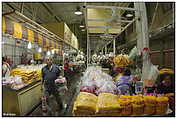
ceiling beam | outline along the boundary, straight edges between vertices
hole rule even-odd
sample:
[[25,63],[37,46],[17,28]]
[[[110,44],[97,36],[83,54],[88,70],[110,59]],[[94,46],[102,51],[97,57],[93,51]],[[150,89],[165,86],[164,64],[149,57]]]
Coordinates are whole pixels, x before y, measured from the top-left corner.
[[[116,38],[124,31],[134,22],[139,19],[137,17],[133,19],[132,22],[126,25],[115,37]],[[111,40],[111,41],[107,43],[104,47],[106,46],[114,40]]]
[[134,8],[123,7],[111,6],[95,6],[89,5],[85,7],[88,8],[105,8],[110,9],[114,8],[128,11],[138,11]]
[[106,28],[111,29],[111,28],[114,29],[121,29],[121,27],[119,26],[88,26],[89,29],[97,28],[102,29],[108,29]]
[[51,11],[51,7],[50,9],[49,7],[46,3],[42,3],[43,7],[54,17],[57,22],[61,22],[62,21],[59,17],[58,19],[58,15],[57,17],[52,10]]
[[[88,21],[103,22],[109,22],[111,20],[109,19],[88,19]],[[132,21],[130,20],[118,20],[120,19],[116,20],[117,22],[130,23]]]
[[13,10],[16,10],[11,4],[7,3],[4,3]]

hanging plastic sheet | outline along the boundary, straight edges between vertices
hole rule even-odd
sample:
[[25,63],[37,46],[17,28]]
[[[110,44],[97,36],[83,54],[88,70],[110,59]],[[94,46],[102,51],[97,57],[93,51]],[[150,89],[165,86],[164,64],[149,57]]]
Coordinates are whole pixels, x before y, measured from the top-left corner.
[[5,18],[5,33],[11,35],[13,35],[14,31],[14,26],[11,20],[7,18]]
[[43,40],[42,43],[43,47],[46,47],[46,38],[43,34],[42,39]]
[[38,33],[36,32],[34,32],[34,42],[37,43],[38,43]]
[[26,27],[22,26],[22,38],[24,39],[28,39],[28,31]]
[[57,42],[54,42],[54,48],[57,49]]
[[49,46],[51,49],[52,45],[52,40],[49,39]]
[[28,29],[28,40],[33,43],[34,41],[34,32],[32,30]]

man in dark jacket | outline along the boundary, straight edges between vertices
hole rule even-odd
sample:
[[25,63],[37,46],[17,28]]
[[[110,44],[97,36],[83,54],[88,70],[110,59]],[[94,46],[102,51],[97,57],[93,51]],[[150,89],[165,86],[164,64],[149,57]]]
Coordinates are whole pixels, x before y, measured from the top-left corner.
[[63,110],[64,109],[64,105],[63,105],[61,96],[60,96],[58,91],[57,90],[55,83],[55,80],[59,77],[60,73],[59,67],[57,65],[53,64],[52,59],[53,58],[50,57],[46,58],[46,64],[47,64],[46,66],[42,68],[42,85],[44,88],[44,95],[47,96],[53,95],[55,98],[57,103],[58,103],[60,110]]

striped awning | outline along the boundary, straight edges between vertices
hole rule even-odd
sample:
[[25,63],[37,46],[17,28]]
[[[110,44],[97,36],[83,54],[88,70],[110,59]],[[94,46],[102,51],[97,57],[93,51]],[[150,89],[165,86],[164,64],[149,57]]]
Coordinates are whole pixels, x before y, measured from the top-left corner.
[[61,47],[60,44],[61,46],[60,42],[55,41],[48,38],[43,34],[41,34],[37,32],[33,31],[33,30],[26,27],[20,23],[13,21],[8,18],[3,16],[2,19],[2,32],[3,34],[7,34],[11,35],[16,38],[23,39],[25,39],[33,43],[36,43],[42,47],[49,49],[54,49],[52,48],[59,49]]

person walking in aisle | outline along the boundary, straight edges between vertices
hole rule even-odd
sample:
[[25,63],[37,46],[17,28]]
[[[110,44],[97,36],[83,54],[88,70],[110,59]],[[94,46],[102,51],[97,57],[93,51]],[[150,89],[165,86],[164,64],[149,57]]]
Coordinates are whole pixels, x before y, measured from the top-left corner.
[[54,96],[59,107],[60,111],[59,110],[60,114],[61,114],[61,113],[64,109],[64,105],[62,99],[61,95],[60,97],[58,90],[57,92],[57,88],[55,84],[55,80],[59,77],[60,73],[59,67],[57,65],[53,64],[53,61],[51,57],[47,57],[46,59],[46,63],[47,65],[42,68],[42,90],[44,90],[44,96],[48,97],[52,95]]

